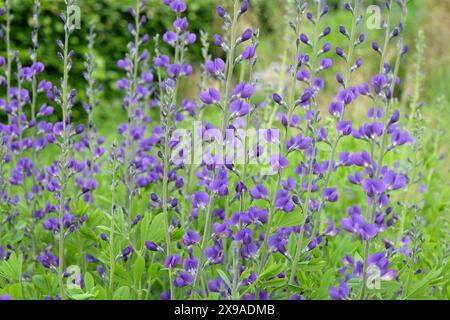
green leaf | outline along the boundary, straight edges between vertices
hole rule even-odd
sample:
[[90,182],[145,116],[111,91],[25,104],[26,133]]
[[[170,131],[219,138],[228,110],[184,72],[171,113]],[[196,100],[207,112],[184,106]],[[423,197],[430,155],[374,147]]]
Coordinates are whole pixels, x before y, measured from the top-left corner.
[[438,269],[434,269],[429,272],[425,277],[418,281],[410,281],[408,286],[407,287],[406,295],[404,296],[408,299],[409,298],[417,298],[420,296],[424,295],[424,290],[431,286],[436,282],[441,280],[442,279],[441,272],[442,268]]
[[148,273],[149,277],[153,279],[154,278],[158,275],[160,269],[160,265],[158,264],[153,264],[151,265],[150,265],[148,269]]
[[141,280],[144,273],[145,267],[145,261],[143,257],[139,255],[136,260],[133,266],[133,275],[135,282],[136,283],[137,283]]
[[113,300],[128,300],[131,298],[130,293],[130,288],[127,286],[122,286],[115,291],[113,295]]
[[259,280],[263,281],[264,280],[270,278],[271,278],[277,275],[281,272],[283,268],[283,264],[273,263],[275,262],[270,263],[270,261],[269,259],[269,263],[266,264],[266,267],[263,271],[259,277]]
[[232,287],[228,276],[226,275],[224,271],[220,269],[216,269],[216,270],[221,278],[223,279],[230,289]]
[[147,239],[145,240],[150,240],[156,243],[161,242],[164,238],[164,229],[165,231],[164,222],[164,217],[162,213],[157,215],[156,215],[152,221],[151,225],[148,231]]
[[299,225],[302,223],[302,215],[299,214],[294,212],[292,213],[286,213],[280,212],[275,223],[275,229],[287,227],[291,227]]
[[90,293],[87,293],[84,292],[80,293],[73,293],[71,294],[69,293],[70,298],[74,300],[87,300],[93,297],[94,297],[94,295]]
[[84,276],[84,283],[86,290],[86,291],[90,291],[94,288],[95,284],[93,276],[88,272],[86,272]]
[[242,273],[240,276],[239,280],[240,282],[244,279],[249,277],[251,273],[251,269],[250,268],[246,268]]
[[328,291],[334,276],[335,272],[333,269],[329,269],[321,276],[320,281],[320,285],[319,289],[317,293],[319,299],[327,299],[328,297]]
[[18,257],[15,252],[13,252],[7,261],[3,261],[0,265],[0,275],[14,282],[20,282],[21,280],[22,274],[23,256],[21,253]]
[[7,290],[14,300],[22,300],[23,298],[23,294],[22,287],[21,283],[16,283],[7,287]]

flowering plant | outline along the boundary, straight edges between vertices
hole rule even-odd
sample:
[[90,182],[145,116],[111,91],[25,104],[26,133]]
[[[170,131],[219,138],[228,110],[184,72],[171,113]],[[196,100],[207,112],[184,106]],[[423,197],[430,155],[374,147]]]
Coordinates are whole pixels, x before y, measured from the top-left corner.
[[[64,38],[57,41],[62,73],[60,83],[47,81],[45,65],[39,61],[39,0],[34,0],[32,44],[27,58],[15,51],[11,37],[13,8],[8,0],[0,12],[5,24],[0,35],[6,46],[0,64],[5,73],[0,79],[4,91],[1,100],[0,148],[0,298],[55,299],[337,299],[408,298],[421,297],[418,282],[439,283],[445,271],[434,264],[425,277],[420,277],[421,254],[424,244],[422,217],[425,205],[418,200],[426,191],[422,181],[425,170],[418,161],[424,146],[419,102],[423,48],[419,37],[415,95],[410,113],[401,99],[401,67],[407,57],[406,35],[408,4],[406,0],[385,0],[380,35],[365,29],[366,12],[362,0],[344,4],[345,24],[332,25],[332,8],[323,0],[286,1],[285,55],[278,71],[279,84],[263,83],[260,65],[264,28],[249,27],[250,0],[231,0],[217,6],[216,12],[223,31],[211,35],[202,30],[198,35],[189,29],[188,6],[183,0],[162,0],[171,14],[169,27],[159,35],[146,26],[148,9],[147,0],[137,0],[129,10],[128,39],[125,56],[116,63],[124,76],[114,82],[121,94],[120,105],[124,116],[115,133],[100,134],[101,121],[96,118],[96,109],[108,107],[101,98],[102,85],[97,77],[96,33],[94,24],[89,25],[88,50],[84,58],[85,91],[81,96],[71,86],[71,72],[75,59],[83,59],[71,40],[78,27],[73,22],[74,0],[68,0],[63,14]],[[73,111],[78,108],[85,111],[86,124],[74,124]],[[202,64],[196,67],[192,57],[194,45],[201,45]],[[408,158],[413,151],[416,157],[411,167]],[[421,192],[410,192],[419,183]]]

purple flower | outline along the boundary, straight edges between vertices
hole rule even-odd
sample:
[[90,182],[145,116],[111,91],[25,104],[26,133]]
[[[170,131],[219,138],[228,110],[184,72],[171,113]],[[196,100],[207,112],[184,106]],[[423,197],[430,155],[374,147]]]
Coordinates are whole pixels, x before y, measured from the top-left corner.
[[169,255],[166,259],[164,263],[165,268],[174,268],[181,264],[181,257],[179,254],[175,253],[176,254]]
[[276,201],[275,208],[283,211],[288,213],[294,211],[295,207],[294,203],[292,202],[288,192],[284,190],[280,190],[278,193]]
[[326,200],[330,202],[336,202],[338,199],[338,193],[336,188],[327,188],[323,190],[322,195],[324,198]]
[[336,129],[338,131],[343,135],[346,136],[351,134],[352,132],[352,123],[349,121],[342,121],[338,123],[337,122]]
[[199,98],[204,104],[209,105],[217,103],[220,101],[220,94],[217,90],[213,88],[210,88],[206,91],[202,91],[199,96]]
[[[174,46],[177,40],[177,35],[172,31],[167,31],[163,36],[163,41],[168,44]],[[126,69],[124,68],[122,67],[122,69]]]
[[217,13],[220,17],[224,17],[226,13],[226,12],[223,7],[219,5],[217,8]]
[[279,104],[279,105],[283,103],[283,99],[278,93],[274,93],[272,97],[272,99],[273,99],[275,103]]
[[300,81],[309,81],[310,77],[310,75],[308,71],[304,69],[300,70],[299,70],[297,74],[297,80]]
[[193,275],[192,275],[188,273],[180,272],[177,277],[174,281],[175,286],[179,288],[181,288],[189,285],[192,284],[192,283],[194,279]]
[[173,23],[173,27],[178,31],[186,31],[188,27],[188,22],[186,17],[182,18],[177,18]]
[[247,0],[243,0],[242,3],[239,13],[240,15],[245,13],[245,11],[246,13],[249,7],[249,1]]
[[337,101],[339,101],[345,104],[346,105],[348,105],[357,98],[358,94],[359,93],[357,89],[353,87],[350,88],[345,90],[340,91],[337,96]]
[[271,251],[276,252],[280,252],[281,254],[285,254],[287,253],[286,248],[286,246],[288,242],[286,238],[279,234],[277,234],[269,237],[268,241],[268,245]]
[[147,249],[147,250],[152,251],[158,251],[159,249],[159,248],[154,242],[150,241],[146,241],[145,244],[145,245]]
[[350,288],[346,282],[341,282],[340,286],[338,288],[334,287],[335,286],[330,287],[329,292],[330,298],[334,300],[344,300],[348,299],[350,292]]
[[385,75],[383,74],[378,74],[380,75],[376,75],[371,79],[371,83],[376,93],[379,94],[383,88],[387,85],[387,80]]
[[256,46],[252,44],[247,47],[242,54],[241,57],[242,60],[249,60],[255,57],[256,51]]
[[288,160],[284,158],[283,158],[281,154],[274,154],[276,155],[271,155],[269,159],[269,163],[273,169],[274,171],[278,172],[280,171],[288,165]]
[[240,83],[233,89],[232,94],[233,96],[240,97],[244,99],[246,99],[250,98],[253,94],[254,90],[254,86],[250,84],[248,84],[244,81]]
[[242,34],[240,38],[240,42],[244,42],[252,38],[253,34],[253,30],[251,28],[247,28]]
[[360,153],[355,153],[350,156],[351,162],[355,165],[361,167],[367,167],[372,164],[372,160],[368,152],[364,150]]
[[215,240],[215,244],[213,246],[206,248],[204,253],[206,257],[211,264],[218,264],[222,263],[224,258],[223,253],[222,244],[221,240],[220,242]]
[[225,65],[224,61],[220,58],[216,58],[214,61],[208,60],[205,64],[205,68],[209,74],[215,77],[219,76],[223,71],[225,67]]
[[327,58],[322,59],[319,63],[319,69],[321,70],[325,70],[331,67],[333,63],[331,59]]
[[249,104],[239,99],[237,100],[235,100],[230,103],[230,110],[235,116],[240,117],[244,116],[247,114],[248,114],[250,108]]
[[293,137],[285,143],[288,150],[305,150],[311,147],[311,138],[307,137],[303,138],[302,134],[300,134],[295,137]]
[[200,241],[200,235],[194,231],[189,229],[188,229],[183,237],[183,242],[186,246],[190,246],[196,244]]
[[343,111],[343,106],[342,102],[338,102],[340,101],[336,102],[332,102],[330,105],[328,110],[330,114],[336,117],[336,118],[340,118]]
[[191,202],[194,208],[201,208],[205,207],[207,203],[208,203],[210,198],[208,194],[207,193],[203,191],[201,191],[194,193],[191,197]]
[[362,182],[362,186],[367,195],[371,198],[384,192],[385,190],[385,185],[380,181],[376,179],[367,179]]
[[365,240],[374,238],[377,234],[377,230],[375,226],[366,222],[360,213],[349,210],[350,216],[351,217],[342,219],[341,224],[343,229],[351,233],[355,233],[359,235],[361,240]]
[[391,135],[391,141],[394,147],[395,146],[400,146],[407,143],[413,142],[413,140],[407,131],[405,131],[395,130]]
[[268,190],[262,184],[258,183],[257,185],[249,190],[249,193],[252,198],[253,199],[257,200],[258,199],[267,199],[268,194]]
[[214,44],[219,47],[222,47],[223,43],[223,40],[220,35],[216,34],[213,36],[214,40]]
[[155,58],[154,59],[154,64],[158,67],[162,68],[168,66],[168,65],[170,62],[169,58],[165,55],[161,55]]
[[170,3],[170,7],[173,11],[177,13],[181,13],[185,11],[186,11],[187,7],[185,3],[181,0],[175,0]]

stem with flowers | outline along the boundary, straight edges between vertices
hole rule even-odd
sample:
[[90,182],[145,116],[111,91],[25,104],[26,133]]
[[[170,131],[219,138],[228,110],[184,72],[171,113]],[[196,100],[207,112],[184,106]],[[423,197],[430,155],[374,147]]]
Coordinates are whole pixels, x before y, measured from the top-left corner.
[[111,207],[110,216],[109,251],[109,268],[110,266],[109,275],[109,293],[111,300],[114,294],[115,268],[116,263],[115,244],[115,240],[116,210],[117,212],[116,204],[115,195],[117,188],[118,183],[117,179],[117,175],[119,167],[118,162],[118,151],[115,141],[112,147],[112,151],[110,159],[111,165],[111,174],[112,172],[111,181],[111,188],[110,186],[111,193]]
[[[365,41],[360,38],[355,44],[356,34],[358,27],[362,6],[361,0],[355,0],[353,8],[349,8],[352,14],[352,24],[349,42],[348,54],[344,58],[346,63],[345,76],[342,83],[343,89],[348,89],[354,69],[353,59],[354,51],[358,45]],[[337,135],[331,146],[331,151],[329,159],[329,163],[327,171],[325,175],[325,181],[323,185],[323,189],[327,189],[329,185],[333,171],[337,148],[342,137],[342,135]],[[317,212],[312,234],[315,235],[320,228],[320,224],[322,220],[322,211],[326,204],[324,199],[322,199]],[[339,122],[344,120],[346,108],[344,107],[341,112],[338,121]]]
[[[258,268],[258,276],[262,273],[268,257],[268,240],[272,229],[275,212],[275,205],[277,197],[281,187],[282,176],[280,171],[277,175],[277,179],[276,186],[271,199],[270,204],[266,234],[261,249],[261,255]],[[295,103],[296,79],[298,67],[298,62],[300,51],[300,45],[299,41],[296,41],[296,47],[290,72],[291,72],[291,81],[289,97],[287,103],[288,111],[286,128],[285,129],[285,137],[287,140],[295,107]],[[300,27],[305,8],[301,1],[296,4],[297,13],[295,21],[295,34],[297,40],[300,36]],[[287,156],[288,151],[285,144],[283,144],[281,154]]]
[[69,74],[72,64],[72,54],[69,50],[69,41],[71,33],[74,31],[75,26],[71,25],[69,18],[69,7],[73,4],[73,0],[67,1],[66,15],[62,15],[64,23],[64,31],[65,31],[62,57],[63,59],[63,74],[61,95],[62,97],[61,105],[63,117],[63,139],[61,145],[61,152],[59,161],[59,165],[61,170],[60,175],[59,209],[59,251],[58,258],[59,256],[58,274],[60,298],[65,300],[65,294],[63,282],[64,276],[64,240],[65,236],[64,225],[64,217],[67,198],[67,186],[69,179],[69,175],[68,171],[70,151],[71,150],[70,141],[70,134],[68,126],[70,119],[70,112],[71,106],[69,86],[68,82],[69,78]]
[[[6,20],[5,31],[6,53],[6,71],[5,69],[7,86],[6,87],[6,99],[8,106],[10,103],[10,96],[11,80],[12,62],[13,58],[11,50],[11,41],[10,37],[11,27],[11,23],[13,19],[13,15],[11,13],[11,4],[10,0],[5,0],[5,11],[6,9],[5,16]],[[11,116],[8,112],[8,124],[11,124]]]
[[[295,255],[291,265],[289,284],[293,284],[295,280],[298,262],[299,262],[303,247],[303,237],[305,230],[305,224],[308,214],[311,198],[313,178],[313,166],[316,160],[316,145],[317,141],[316,126],[318,123],[318,113],[317,98],[313,98],[313,103],[315,107],[314,114],[314,119],[311,120],[312,124],[312,128],[307,128],[309,127],[307,121],[305,121],[305,133],[310,129],[313,136],[311,146],[311,158],[308,165],[309,174],[308,177],[307,192],[305,202],[302,209],[302,219],[299,233],[296,245]],[[316,21],[314,31],[314,41],[312,47],[312,53],[313,59],[310,68],[312,72],[317,73],[316,69],[316,63],[318,55],[316,55],[318,43],[320,39],[319,32],[319,23],[323,15],[322,10],[323,10],[321,2],[319,0],[317,4]]]
[[124,182],[126,191],[125,198],[125,207],[127,219],[127,227],[128,239],[131,244],[132,241],[132,234],[131,230],[132,226],[132,202],[134,195],[134,168],[132,168],[134,155],[134,144],[131,136],[132,128],[136,122],[135,117],[136,92],[138,83],[139,55],[140,45],[140,30],[141,26],[140,19],[141,10],[143,6],[142,2],[140,0],[136,0],[133,12],[134,18],[134,41],[132,47],[130,49],[131,70],[129,71],[130,81],[127,93],[128,97],[127,114],[127,120],[128,124],[125,142],[124,165]]
[[[394,70],[391,82],[388,88],[390,97],[385,97],[384,102],[385,106],[384,113],[384,127],[381,139],[380,153],[378,157],[375,178],[379,180],[384,159],[387,153],[388,141],[388,130],[391,123],[390,122],[391,115],[390,114],[393,101],[397,77],[399,71],[401,60],[405,51],[404,45],[403,30],[400,30],[399,40],[397,46],[397,52]],[[361,300],[366,299],[367,291],[368,261],[370,246],[370,239],[366,239],[364,242],[363,255],[363,273],[362,286],[360,296]],[[390,31],[390,21],[386,27],[385,44],[383,51],[380,70],[382,70],[384,65],[385,52],[387,49],[388,42],[393,38],[393,34]],[[372,224],[375,217],[378,200],[376,196],[372,199],[373,203],[371,209],[368,208],[368,219]],[[400,2],[401,10],[400,26],[403,27],[407,14],[407,7],[406,2]],[[391,16],[392,8],[392,3],[389,1],[389,17]],[[372,142],[373,148],[375,143],[373,140]]]
[[[221,132],[221,141],[225,141],[225,132],[228,126],[229,116],[229,112],[228,112],[231,99],[230,95],[231,91],[235,62],[235,51],[237,46],[236,42],[237,34],[236,30],[238,19],[241,13],[238,0],[233,0],[233,15],[231,20],[229,38],[230,39],[228,50],[226,51],[227,55],[225,66],[225,95],[223,96],[221,109],[222,113]],[[192,297],[198,285],[198,282],[202,277],[205,260],[204,252],[211,237],[212,221],[213,210],[216,196],[215,192],[211,192],[209,201],[206,212],[205,228],[201,245],[201,253],[196,274],[194,275],[194,279],[190,296]],[[215,180],[217,176],[217,170],[215,167],[213,180]]]

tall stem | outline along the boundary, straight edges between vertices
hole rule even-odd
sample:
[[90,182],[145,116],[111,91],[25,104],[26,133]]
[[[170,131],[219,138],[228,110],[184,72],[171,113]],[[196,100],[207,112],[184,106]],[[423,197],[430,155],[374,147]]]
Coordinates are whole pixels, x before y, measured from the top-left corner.
[[[10,9],[11,10],[10,4],[10,0],[6,0],[6,28],[5,32],[6,50],[6,58],[7,62],[6,79],[7,83],[6,92],[6,100],[8,105],[10,105],[10,97],[11,79],[11,75],[12,61],[13,57],[11,55],[11,43],[10,39],[11,21]],[[11,124],[11,116],[12,115],[8,114],[8,124]]]
[[[221,136],[222,141],[224,141],[226,131],[228,124],[229,113],[228,111],[231,97],[230,97],[234,68],[234,58],[236,46],[236,28],[239,12],[238,1],[233,1],[234,4],[233,9],[233,18],[230,31],[230,50],[227,55],[225,81],[225,94],[223,98],[222,111]],[[206,214],[206,218],[204,232],[200,250],[201,252],[197,271],[194,277],[190,298],[192,298],[195,291],[198,285],[198,281],[202,277],[204,260],[204,252],[207,246],[207,244],[211,236],[213,208],[214,206],[216,194],[211,191],[208,207]],[[214,180],[216,179],[218,170],[214,169]]]
[[[259,261],[258,271],[258,275],[262,274],[268,255],[268,239],[270,235],[273,223],[275,212],[275,207],[277,196],[280,190],[282,177],[281,172],[277,176],[276,188],[272,196],[268,217],[268,221],[264,239],[263,243],[261,247],[261,253]],[[285,138],[288,139],[289,130],[292,119],[293,114],[295,107],[295,99],[297,67],[298,61],[297,61],[300,51],[300,47],[297,41],[293,64],[293,68],[291,76],[291,82],[290,93],[288,99],[288,105],[287,124],[285,132]],[[302,18],[301,14],[299,11],[296,18],[296,38],[297,40],[300,34],[300,26]],[[282,146],[282,154],[286,153],[287,157],[287,152],[285,143]]]
[[131,131],[135,121],[134,107],[134,103],[137,87],[139,63],[139,54],[140,42],[139,38],[140,32],[140,4],[139,0],[136,0],[135,15],[135,27],[133,55],[132,68],[129,95],[129,104],[127,107],[127,116],[128,126],[125,144],[124,167],[125,170],[124,175],[124,179],[126,192],[125,199],[125,205],[127,212],[127,225],[128,239],[131,243],[132,214],[131,211],[132,207],[133,189],[133,182],[131,170],[134,148],[131,136]]
[[205,261],[205,256],[204,252],[207,246],[207,244],[210,239],[211,230],[212,224],[212,216],[214,204],[214,197],[210,195],[210,198],[206,212],[206,217],[204,233],[201,245],[201,252],[198,265],[197,270],[195,274],[191,291],[190,296],[191,300],[197,287],[199,279],[201,278]]

